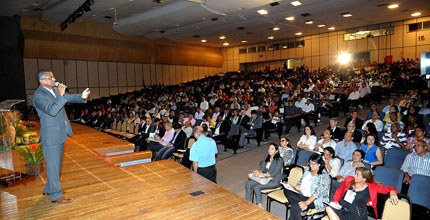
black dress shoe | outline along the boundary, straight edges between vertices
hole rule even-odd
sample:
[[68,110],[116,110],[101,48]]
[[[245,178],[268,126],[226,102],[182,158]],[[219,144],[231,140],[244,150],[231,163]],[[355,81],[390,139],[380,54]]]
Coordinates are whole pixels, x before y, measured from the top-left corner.
[[237,152],[238,151],[234,150],[234,154],[237,154]]
[[[49,196],[51,194],[49,193],[43,192],[43,196]],[[64,191],[61,193],[66,194],[66,192]]]
[[238,146],[238,148],[244,148],[244,146]]

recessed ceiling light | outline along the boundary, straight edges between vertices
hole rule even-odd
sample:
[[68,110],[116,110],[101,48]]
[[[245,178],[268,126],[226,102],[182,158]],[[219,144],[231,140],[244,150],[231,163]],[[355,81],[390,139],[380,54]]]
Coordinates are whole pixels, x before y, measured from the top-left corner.
[[273,27],[272,30],[277,31],[281,29],[278,27]]
[[273,36],[269,36],[269,37],[266,38],[268,39],[274,39],[274,37]]
[[224,36],[221,36],[218,38],[222,40],[225,39],[227,38]]
[[96,17],[97,15],[98,14],[93,14],[92,17]]
[[230,43],[226,42],[221,45],[225,46],[229,46],[229,44]]
[[296,7],[301,5],[303,4],[299,1],[295,1],[291,2],[291,6],[292,5]]
[[30,5],[34,6],[38,6],[40,4],[36,2],[37,3],[33,3]]
[[335,30],[335,27],[329,27],[328,30]]
[[420,12],[416,12],[410,15],[414,17],[421,16],[421,13]]
[[257,11],[260,15],[264,15],[268,14],[268,11],[264,9],[261,9]]
[[296,33],[294,34],[298,36],[302,35],[302,32],[298,32]]
[[208,41],[206,39],[202,39],[201,41],[202,43],[206,43]]
[[321,24],[316,27],[325,27],[327,25]]
[[289,21],[291,21],[295,20],[295,17],[292,16],[284,18]]
[[393,4],[386,6],[390,9],[395,9],[399,7],[399,5],[397,4]]
[[29,11],[27,9],[23,9],[20,11],[24,12]]
[[247,43],[247,41],[245,40],[240,41],[243,43]]
[[311,20],[309,20],[304,23],[306,24],[311,24],[315,23]]
[[114,10],[116,8],[112,7],[108,10]]
[[352,15],[352,14],[348,12],[343,12],[345,13],[341,13],[342,16],[346,18],[347,17],[351,17]]

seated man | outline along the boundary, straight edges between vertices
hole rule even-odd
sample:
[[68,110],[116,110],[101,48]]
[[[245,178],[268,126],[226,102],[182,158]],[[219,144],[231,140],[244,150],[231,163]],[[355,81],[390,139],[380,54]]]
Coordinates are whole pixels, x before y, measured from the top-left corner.
[[301,110],[297,107],[295,105],[292,99],[290,99],[288,100],[288,104],[285,108],[284,111],[284,121],[287,127],[284,133],[288,134],[292,126],[295,125],[297,126],[297,130],[300,131],[301,125],[300,118],[301,120]]
[[355,123],[351,122],[347,125],[347,131],[351,132],[353,137],[353,142],[360,143],[363,137],[362,133],[356,129],[356,127]]
[[345,129],[341,129],[341,128],[337,126],[337,119],[335,118],[331,118],[329,121],[330,127],[327,128],[333,132],[333,136],[332,138],[337,141],[342,141],[344,137],[345,131]]
[[414,146],[415,152],[413,152],[407,155],[402,165],[401,170],[404,171],[404,175],[402,191],[403,193],[407,192],[411,178],[411,176],[417,174],[421,175],[430,176],[430,152],[427,152],[428,147],[427,143],[421,140],[418,140]]
[[165,125],[165,132],[163,136],[164,137],[160,137],[156,136],[155,137],[150,139],[151,141],[151,143],[149,145],[148,150],[152,151],[154,157],[159,150],[168,145],[173,138],[175,131],[172,127],[172,123],[171,122],[167,122]]
[[309,117],[313,115],[315,111],[315,106],[313,104],[311,99],[307,99],[306,104],[304,106],[302,110],[303,110],[302,116],[306,124],[306,125],[310,125],[309,118]]
[[163,160],[168,158],[178,149],[184,148],[185,140],[186,140],[186,136],[185,132],[181,129],[181,125],[177,123],[175,123],[174,125],[173,123],[174,134],[173,139],[165,146],[159,150],[158,155],[157,155],[155,160]]
[[337,143],[335,151],[336,156],[343,159],[345,161],[347,161],[351,159],[351,155],[353,155],[353,153],[357,148],[357,147],[352,141],[352,135],[353,135],[351,131],[347,131],[344,136],[344,139],[341,141]]
[[407,135],[404,133],[400,131],[400,124],[397,122],[395,122],[391,124],[391,132],[385,132],[383,137],[382,138],[381,144],[384,148],[389,149],[393,147],[402,148],[402,149],[406,149],[407,141]]

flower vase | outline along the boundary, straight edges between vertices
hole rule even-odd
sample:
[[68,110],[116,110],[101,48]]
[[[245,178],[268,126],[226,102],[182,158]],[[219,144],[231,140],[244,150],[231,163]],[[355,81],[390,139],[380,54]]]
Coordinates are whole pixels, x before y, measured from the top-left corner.
[[44,171],[44,168],[43,163],[37,164],[27,164],[29,163],[25,164],[26,168],[26,174],[28,175],[37,176]]

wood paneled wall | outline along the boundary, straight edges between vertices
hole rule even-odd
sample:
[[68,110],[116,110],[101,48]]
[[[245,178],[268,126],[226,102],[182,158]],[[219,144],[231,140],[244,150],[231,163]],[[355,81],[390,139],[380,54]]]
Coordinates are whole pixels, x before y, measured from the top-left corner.
[[96,61],[74,60],[52,59],[44,59],[24,58],[25,79],[27,103],[31,105],[34,92],[38,85],[35,79],[36,72],[41,69],[52,70],[57,81],[65,83],[72,93],[79,93],[88,87],[91,89],[91,98],[96,98],[119,94],[141,89],[145,85],[149,85],[162,83],[166,85],[174,85],[213,75],[221,72],[221,68],[177,65],[153,64]]
[[[421,56],[421,52],[430,51],[430,30],[425,30],[413,32],[408,32],[408,24],[426,21],[430,21],[430,17],[425,17],[421,18],[413,19],[403,21],[393,22],[388,24],[394,27],[394,34],[392,35],[348,41],[344,41],[344,30],[302,37],[295,40],[305,40],[305,47],[278,50],[243,54],[238,54],[239,49],[245,46],[237,47],[222,48],[222,52],[224,59],[222,71],[237,71],[239,66],[246,64],[253,69],[257,68],[262,70],[266,66],[270,66],[272,69],[282,67],[283,61],[287,59],[303,59],[303,64],[313,70],[333,64],[337,63],[337,57],[340,52],[347,52],[351,53],[360,52],[370,52],[370,60],[382,63],[386,55],[392,55],[394,60],[399,60],[403,57],[413,59]],[[245,47],[268,45],[275,43],[279,43],[282,41],[271,41],[258,44],[248,45]],[[418,36],[424,36],[425,40],[418,41]]]
[[216,74],[222,71],[221,67],[224,59],[219,48],[185,44],[180,44],[165,39],[152,41],[141,37],[125,37],[113,31],[111,23],[75,22],[62,33],[57,25],[42,21],[38,16],[22,16],[21,21],[21,27],[25,37],[24,63],[27,103],[31,104],[33,94],[37,86],[35,79],[35,73],[41,69],[52,70],[57,80],[66,84],[72,93],[79,92],[88,87],[92,90],[91,98],[104,97],[141,89],[145,85],[149,85],[161,83],[167,85],[178,84]]

